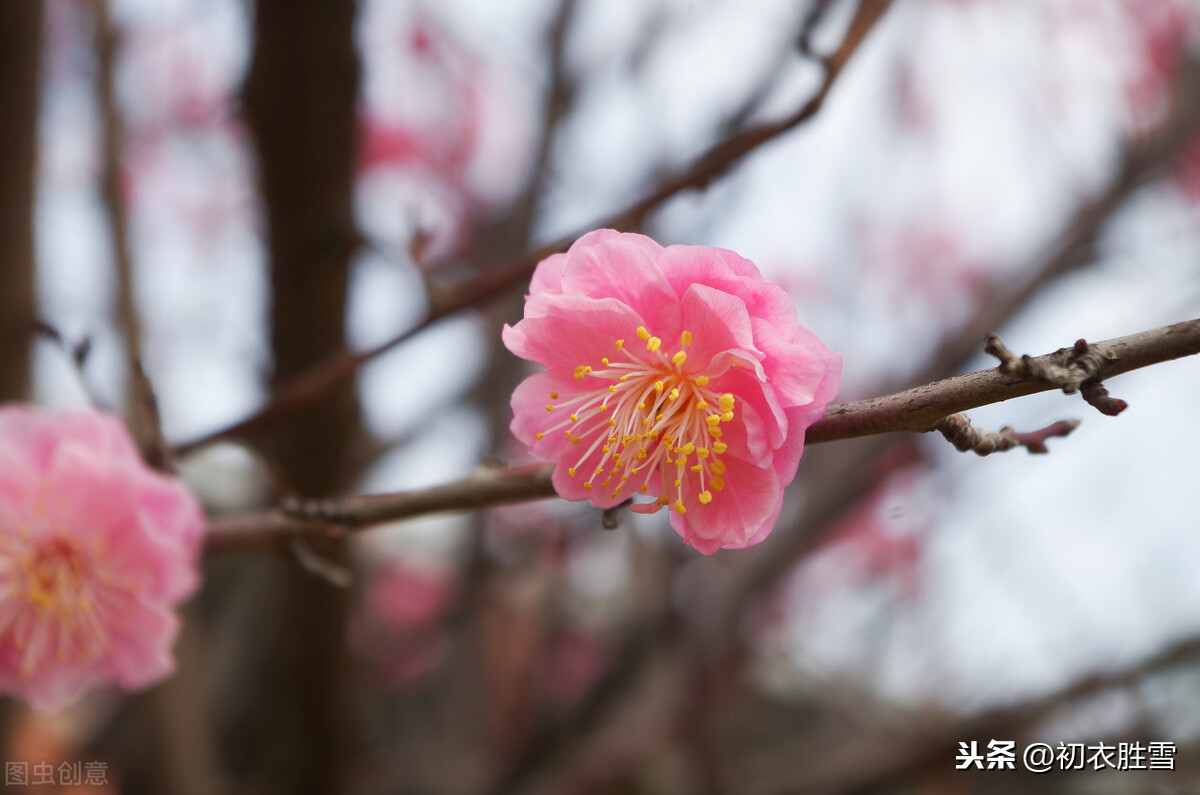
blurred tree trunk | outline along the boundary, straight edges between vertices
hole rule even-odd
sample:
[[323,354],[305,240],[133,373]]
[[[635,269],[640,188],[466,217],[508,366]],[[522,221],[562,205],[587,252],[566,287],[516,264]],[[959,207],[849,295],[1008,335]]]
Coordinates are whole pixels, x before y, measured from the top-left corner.
[[[265,211],[273,296],[271,331],[276,381],[292,376],[314,361],[344,349],[345,308],[350,261],[358,241],[353,218],[352,192],[356,157],[356,110],[360,68],[353,38],[356,4],[351,0],[258,0],[254,53],[244,92],[245,108],[256,141]],[[270,791],[334,793],[344,789],[348,726],[344,680],[344,633],[349,599],[346,591],[293,564],[285,577],[286,604],[277,647],[271,653],[264,697],[263,784]],[[346,484],[347,447],[359,422],[353,383],[348,383],[329,401],[314,409],[296,412],[278,424],[264,446],[277,463],[287,487],[306,497],[335,493]],[[311,551],[337,566],[348,564],[345,544],[331,543]]]
[[4,123],[0,125],[0,401],[27,399],[30,387],[30,342],[34,316],[34,250],[33,225],[35,164],[41,33],[43,6],[40,0],[0,3],[0,106],[4,114]]
[[[31,385],[30,344],[35,311],[34,274],[34,236],[33,221],[37,122],[43,6],[41,0],[27,0],[23,2],[0,3],[0,105],[6,118],[0,126],[0,402],[28,399]],[[7,728],[13,705],[7,698],[0,698],[0,750],[7,746]]]

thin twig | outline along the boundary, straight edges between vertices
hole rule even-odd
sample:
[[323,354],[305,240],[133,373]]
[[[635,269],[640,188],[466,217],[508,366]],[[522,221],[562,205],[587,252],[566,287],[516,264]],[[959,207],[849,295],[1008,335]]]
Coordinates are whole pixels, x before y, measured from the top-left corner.
[[1022,446],[1032,453],[1047,453],[1046,440],[1052,437],[1069,435],[1081,422],[1075,419],[1061,420],[1036,431],[1020,433],[1007,426],[994,433],[979,431],[964,414],[955,414],[944,418],[935,425],[935,429],[939,432],[960,452],[974,452],[978,455],[984,456]]

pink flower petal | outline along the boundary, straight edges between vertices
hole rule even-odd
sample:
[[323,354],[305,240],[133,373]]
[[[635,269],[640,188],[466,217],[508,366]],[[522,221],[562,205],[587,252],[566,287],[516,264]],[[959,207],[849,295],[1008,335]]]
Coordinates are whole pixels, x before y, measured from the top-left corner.
[[607,508],[640,494],[632,509],[643,514],[669,507],[672,527],[702,554],[759,543],[770,531],[781,510],[783,489],[795,475],[806,428],[822,416],[840,382],[841,360],[798,323],[794,306],[784,290],[763,279],[753,264],[730,251],[690,246],[662,247],[642,236],[602,230],[585,235],[564,254],[547,258],[535,271],[523,321],[504,331],[504,342],[515,354],[549,368],[523,382],[514,393],[512,432],[536,455],[555,464],[553,482],[560,496]]
[[44,412],[21,406],[0,406],[0,690],[21,697],[38,709],[59,708],[92,687],[111,682],[128,689],[145,687],[168,675],[172,668],[170,649],[179,628],[174,609],[198,585],[197,563],[205,522],[199,503],[176,481],[152,471],[141,462],[131,438],[118,419],[94,411]]

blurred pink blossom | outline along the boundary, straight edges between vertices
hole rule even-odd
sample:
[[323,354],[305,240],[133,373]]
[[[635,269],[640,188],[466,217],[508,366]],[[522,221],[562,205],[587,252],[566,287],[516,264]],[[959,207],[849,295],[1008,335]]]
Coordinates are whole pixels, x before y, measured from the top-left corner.
[[672,528],[702,554],[759,543],[771,530],[782,506],[782,489],[795,477],[806,428],[820,418],[840,383],[841,359],[798,323],[792,299],[779,287],[763,279],[754,264],[727,250],[694,246],[662,247],[645,236],[601,230],[586,234],[567,251],[542,260],[534,273],[523,320],[502,332],[506,346],[517,355],[549,368],[521,383],[512,397],[514,435],[539,457],[556,463],[553,480],[560,496],[610,508],[639,493],[656,499],[653,503],[632,506],[648,513],[670,505]]
[[174,669],[170,649],[180,627],[174,608],[194,592],[199,582],[197,563],[206,521],[199,504],[178,481],[147,468],[120,419],[94,411],[44,411],[17,405],[0,406],[0,690],[21,697],[43,711],[67,704],[91,686],[113,681],[128,690],[144,688],[167,676]]
[[351,624],[349,640],[352,647],[374,664],[376,673],[385,686],[404,688],[412,685],[436,668],[444,655],[447,639],[440,623],[451,608],[457,595],[457,583],[454,572],[446,568],[418,567],[397,559],[378,567],[373,573],[366,589],[364,605]]

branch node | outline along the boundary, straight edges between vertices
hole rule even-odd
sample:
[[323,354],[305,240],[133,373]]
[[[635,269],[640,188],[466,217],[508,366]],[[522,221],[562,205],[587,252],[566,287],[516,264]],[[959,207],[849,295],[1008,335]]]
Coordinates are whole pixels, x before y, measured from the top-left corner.
[[1116,416],[1128,406],[1125,401],[1111,397],[1100,381],[1109,364],[1117,359],[1111,350],[1090,345],[1081,337],[1072,347],[1061,349],[1052,354],[1036,358],[1026,355],[1018,357],[1009,350],[996,334],[990,334],[985,344],[984,351],[1000,360],[999,370],[1004,373],[1037,380],[1061,389],[1064,394],[1081,393],[1086,402],[1108,416]]

